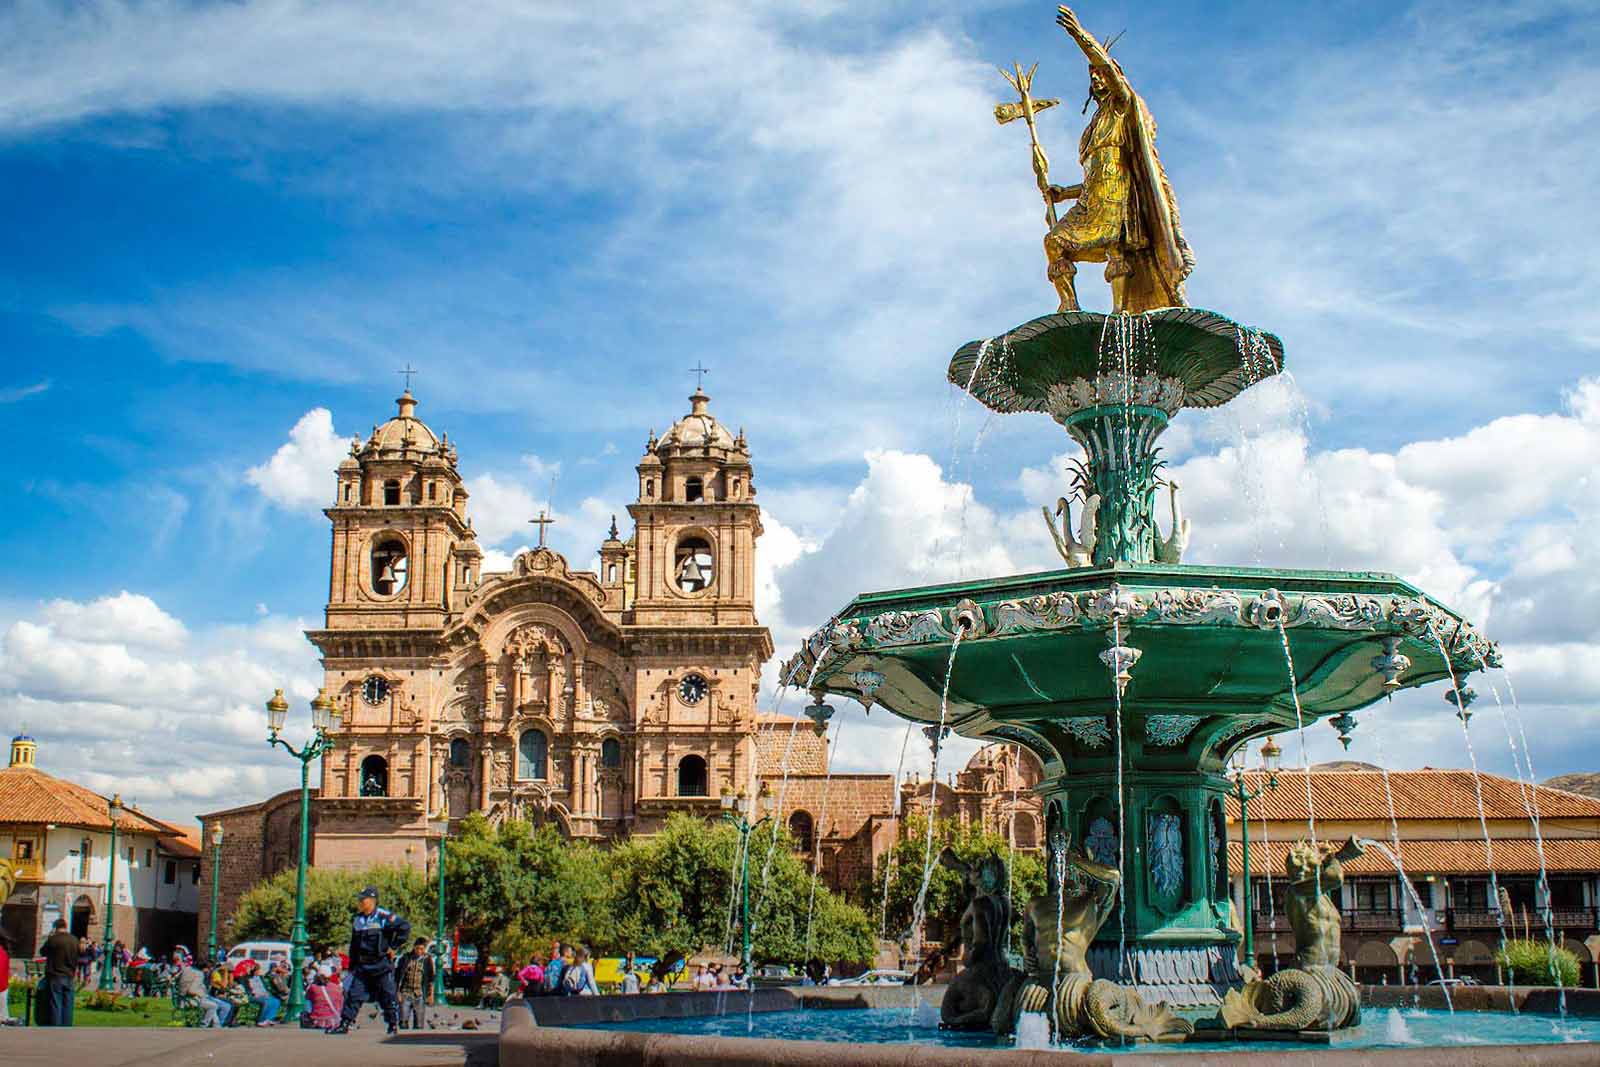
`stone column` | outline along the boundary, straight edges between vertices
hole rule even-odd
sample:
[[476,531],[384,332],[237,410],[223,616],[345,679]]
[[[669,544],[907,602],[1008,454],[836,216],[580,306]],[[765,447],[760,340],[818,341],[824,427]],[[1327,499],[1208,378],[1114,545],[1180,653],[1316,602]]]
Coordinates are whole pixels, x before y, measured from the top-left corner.
[[439,761],[434,738],[430,737],[427,741],[428,788],[426,792],[427,800],[427,814],[442,810],[442,800],[439,781]]
[[492,779],[492,771],[493,755],[491,741],[485,736],[480,743],[480,792],[479,809],[487,812],[490,802],[490,790]]

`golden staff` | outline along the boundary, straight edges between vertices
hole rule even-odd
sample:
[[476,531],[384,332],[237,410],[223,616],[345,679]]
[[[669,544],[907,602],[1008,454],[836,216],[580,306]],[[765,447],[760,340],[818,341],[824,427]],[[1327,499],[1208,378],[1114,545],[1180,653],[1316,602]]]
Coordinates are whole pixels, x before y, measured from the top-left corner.
[[1035,100],[1031,94],[1031,85],[1038,63],[1025,72],[1017,62],[1012,73],[1001,68],[1000,73],[1019,95],[1018,101],[997,104],[994,111],[996,121],[1003,126],[1020,118],[1024,120],[1029,131],[1032,149],[1032,162],[1039,189],[1046,205],[1046,216],[1049,226],[1053,228],[1057,222],[1056,208],[1049,191],[1048,159],[1039,141],[1035,120],[1036,113],[1059,104],[1057,99]]

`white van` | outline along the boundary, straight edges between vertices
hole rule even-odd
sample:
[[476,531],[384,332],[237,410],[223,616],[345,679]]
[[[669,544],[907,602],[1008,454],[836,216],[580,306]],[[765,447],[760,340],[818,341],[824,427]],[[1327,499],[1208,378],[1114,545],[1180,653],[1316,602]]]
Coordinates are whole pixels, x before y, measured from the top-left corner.
[[238,944],[229,950],[226,958],[230,964],[234,965],[246,959],[256,960],[264,968],[270,962],[278,960],[289,961],[291,957],[292,943],[285,941],[252,941]]

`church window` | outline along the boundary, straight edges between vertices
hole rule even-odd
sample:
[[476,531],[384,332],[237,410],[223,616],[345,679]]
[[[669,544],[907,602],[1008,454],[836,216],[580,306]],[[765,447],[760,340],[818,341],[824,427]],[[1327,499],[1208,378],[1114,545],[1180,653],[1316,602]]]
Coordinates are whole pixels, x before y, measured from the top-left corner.
[[607,769],[616,769],[621,767],[622,755],[620,742],[615,738],[607,738],[602,741],[601,750],[601,766]]
[[468,742],[462,738],[455,738],[450,741],[449,750],[449,763],[452,768],[464,769],[469,766],[470,752]]
[[618,569],[616,563],[608,564],[607,573],[607,580],[608,584],[616,584],[618,575]]
[[711,586],[714,576],[714,561],[709,543],[704,538],[691,536],[679,541],[674,553],[674,572],[677,585],[680,590],[687,593],[701,592]]
[[437,484],[433,482],[429,482],[427,485],[427,497],[430,502],[436,499],[436,494]]
[[400,482],[394,478],[384,482],[384,505],[389,506],[398,506],[401,502]]
[[653,479],[646,479],[644,485],[644,496],[646,499],[653,498],[654,494],[654,483]]
[[815,848],[814,827],[813,820],[809,813],[802,811],[796,811],[789,817],[788,824],[789,832],[795,841],[797,850],[809,856]]
[[352,486],[350,483],[346,483],[343,487],[343,498],[344,502],[349,503],[352,498]]
[[398,593],[405,587],[407,576],[407,552],[404,544],[394,538],[379,541],[373,548],[371,559],[371,579],[373,591],[380,596],[390,596]]
[[740,497],[742,481],[738,478],[733,478],[731,485],[731,495],[736,499]]
[[705,495],[703,481],[698,477],[690,477],[685,480],[684,498],[686,502],[695,502],[703,500]]
[[709,795],[708,784],[708,774],[706,761],[698,755],[687,755],[679,762],[677,795],[687,797],[704,797]]
[[384,797],[388,795],[388,766],[385,758],[378,755],[369,755],[360,764],[360,795],[364,797]]
[[545,780],[547,776],[548,741],[544,734],[536,729],[529,729],[521,735],[518,745],[517,779]]

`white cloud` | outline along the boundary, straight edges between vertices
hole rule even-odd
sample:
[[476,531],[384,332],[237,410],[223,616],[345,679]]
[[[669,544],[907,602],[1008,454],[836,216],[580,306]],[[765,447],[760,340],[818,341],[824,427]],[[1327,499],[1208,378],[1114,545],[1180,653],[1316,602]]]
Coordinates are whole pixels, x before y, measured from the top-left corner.
[[331,411],[319,407],[309,411],[298,420],[290,432],[289,438],[266,463],[250,468],[246,475],[248,481],[257,487],[267,499],[283,508],[296,510],[328,504],[333,500],[335,469],[348,453],[350,440],[335,434]]
[[104,642],[118,642],[132,646],[171,650],[181,647],[187,639],[187,631],[181,622],[161,609],[150,597],[124,590],[116,595],[101,598],[89,603],[61,600],[52,601],[44,606],[41,617],[53,628],[85,640]]
[[521,531],[525,533],[529,519],[536,515],[542,505],[526,487],[486,472],[468,479],[465,483],[469,493],[469,511],[480,542],[486,547],[499,545]]
[[300,717],[321,676],[315,649],[303,638],[304,621],[270,616],[235,625],[190,629],[148,598],[124,593],[90,602],[58,600],[0,623],[0,731],[27,730],[40,740],[40,766],[49,772],[105,792],[116,790],[160,817],[187,822],[200,810],[250,801],[294,783],[292,769],[264,745],[265,715],[261,704],[277,686],[286,688]]

